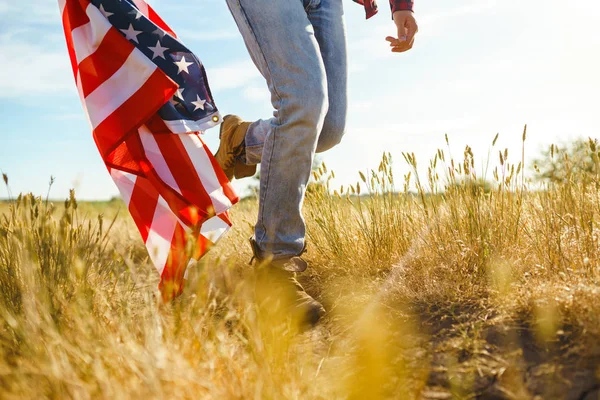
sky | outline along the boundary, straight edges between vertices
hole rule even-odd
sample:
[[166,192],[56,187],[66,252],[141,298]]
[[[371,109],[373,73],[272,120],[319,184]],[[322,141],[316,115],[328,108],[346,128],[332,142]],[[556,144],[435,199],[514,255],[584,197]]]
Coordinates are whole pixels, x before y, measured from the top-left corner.
[[[393,154],[396,176],[408,172],[401,152],[413,152],[422,166],[445,144],[444,135],[448,134],[453,154],[460,155],[468,143],[481,164],[496,133],[500,134],[497,147],[508,148],[514,161],[520,160],[522,128],[528,123],[526,158],[532,160],[542,147],[583,137],[600,137],[600,2],[593,0],[564,1],[552,0],[529,0],[518,2],[498,0],[416,0],[415,12],[420,29],[413,50],[403,54],[391,54],[384,38],[396,32],[384,0],[380,0],[380,14],[367,21],[361,7],[348,0],[344,0],[350,59],[350,113],[343,143],[320,157],[336,175],[335,185],[350,184],[358,181],[358,171],[377,167],[384,151]],[[8,175],[11,194],[27,192],[45,196],[51,175],[56,178],[49,197],[58,199],[67,197],[70,188],[75,188],[79,199],[108,199],[119,194],[99,156],[77,94],[69,62],[56,0],[0,1],[0,170]],[[148,0],[153,7],[205,64],[215,101],[222,114],[235,113],[248,120],[270,117],[272,109],[266,84],[249,57],[224,0]],[[214,152],[218,147],[218,128],[207,131],[203,138]],[[244,192],[248,179],[234,183],[239,192]],[[1,186],[0,198],[8,197],[7,187]]]

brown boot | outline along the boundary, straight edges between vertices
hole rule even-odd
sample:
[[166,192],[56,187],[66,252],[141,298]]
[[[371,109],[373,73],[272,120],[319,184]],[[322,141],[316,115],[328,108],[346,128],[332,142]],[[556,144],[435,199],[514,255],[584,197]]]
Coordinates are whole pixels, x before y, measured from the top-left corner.
[[231,181],[235,175],[236,179],[252,176],[256,173],[256,165],[247,165],[239,159],[245,154],[245,136],[249,126],[252,123],[243,121],[241,118],[235,115],[226,115],[221,125],[219,139],[220,137],[220,145],[215,157],[217,161],[226,174],[227,178]]
[[315,326],[326,312],[322,304],[317,301],[306,292],[296,278],[296,273],[305,271],[308,263],[299,256],[281,260],[272,260],[261,258],[259,249],[255,240],[251,237],[250,242],[253,249],[257,280],[256,292],[258,304],[268,314],[277,319],[291,316],[292,320],[296,322],[300,330]]

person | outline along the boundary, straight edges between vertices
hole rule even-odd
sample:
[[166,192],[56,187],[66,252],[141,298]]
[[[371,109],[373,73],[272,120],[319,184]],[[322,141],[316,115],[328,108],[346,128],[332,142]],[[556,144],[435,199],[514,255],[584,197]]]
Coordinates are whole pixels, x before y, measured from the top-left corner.
[[[286,281],[294,293],[293,309],[304,322],[314,326],[325,312],[322,305],[305,292],[295,278],[295,274],[307,270],[307,264],[301,255],[306,251],[305,224],[302,214],[302,206],[315,154],[326,151],[340,143],[345,131],[348,104],[347,83],[348,70],[346,37],[342,0],[226,0],[253,61],[267,82],[274,111],[272,118],[248,122],[235,115],[226,116],[221,126],[220,145],[215,157],[229,179],[254,176],[257,164],[261,164],[258,220],[250,242],[255,260],[261,265],[267,265],[264,275],[273,279],[272,287]],[[392,52],[404,52],[412,48],[418,28],[413,13],[413,3],[409,0],[390,0],[393,19],[398,31],[397,37],[387,37]],[[364,5],[368,19],[378,11],[374,0],[353,0]]]

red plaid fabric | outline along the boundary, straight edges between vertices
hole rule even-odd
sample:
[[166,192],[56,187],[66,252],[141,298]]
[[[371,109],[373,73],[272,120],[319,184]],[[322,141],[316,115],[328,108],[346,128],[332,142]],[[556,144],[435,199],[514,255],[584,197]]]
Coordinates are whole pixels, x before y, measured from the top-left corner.
[[[414,3],[412,0],[390,0],[390,6],[393,13],[397,11],[407,10],[412,11]],[[378,12],[378,8],[376,0],[352,0],[364,6],[366,14],[367,19],[373,16]]]

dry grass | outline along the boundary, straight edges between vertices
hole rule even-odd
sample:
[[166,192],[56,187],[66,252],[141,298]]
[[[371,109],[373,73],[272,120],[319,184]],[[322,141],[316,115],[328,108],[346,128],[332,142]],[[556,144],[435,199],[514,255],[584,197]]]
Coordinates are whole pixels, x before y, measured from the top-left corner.
[[[600,201],[598,176],[581,184],[575,175],[558,184],[535,190],[523,180],[522,157],[514,164],[506,151],[500,152],[499,165],[488,176],[474,168],[473,156],[467,147],[462,160],[453,160],[441,149],[431,162],[428,177],[418,177],[414,155],[403,155],[415,171],[395,187],[388,153],[377,170],[362,175],[358,185],[326,191],[331,173],[321,166],[305,207],[308,230],[310,271],[301,278],[310,292],[323,301],[330,314],[316,330],[300,334],[286,319],[264,319],[255,302],[247,242],[257,210],[255,200],[245,201],[233,210],[234,230],[193,270],[185,295],[171,304],[162,304],[156,291],[157,278],[128,214],[117,203],[78,206],[73,197],[64,204],[50,204],[27,195],[0,206],[0,398],[186,398],[245,399],[514,398],[590,398],[599,387],[600,333],[600,251]],[[489,189],[477,183],[486,178],[492,179]]]

